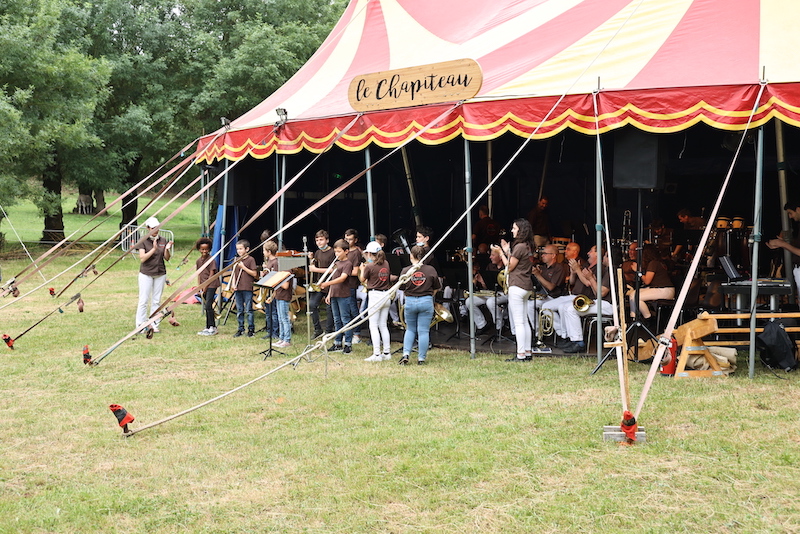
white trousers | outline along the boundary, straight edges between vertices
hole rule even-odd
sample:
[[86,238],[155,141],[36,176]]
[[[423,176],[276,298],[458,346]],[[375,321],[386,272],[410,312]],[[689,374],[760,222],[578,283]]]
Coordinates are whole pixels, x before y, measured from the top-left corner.
[[[581,317],[597,315],[597,300],[584,312],[578,312],[571,303],[569,307],[563,306],[560,311],[566,335],[564,337],[576,342],[582,342],[584,337],[582,328]],[[612,304],[604,300],[601,300],[602,314],[609,316],[613,314]]]
[[[651,311],[645,302],[662,299],[673,299],[675,296],[675,287],[666,287],[664,288],[640,288],[639,293],[639,304],[643,318],[651,318]],[[630,292],[629,297],[631,312],[631,317],[634,317],[636,312],[635,299],[635,290]]]
[[[486,299],[486,304],[496,328],[498,332],[500,332],[504,323],[504,319],[509,315],[506,307],[508,303],[508,296],[504,294],[499,294],[495,297],[490,297]],[[515,334],[515,324],[511,323],[512,334]]]
[[510,286],[508,294],[508,308],[510,321],[514,328],[517,346],[517,355],[526,354],[531,353],[532,332],[528,322],[527,307],[528,296],[530,295],[530,291],[516,286]]
[[564,295],[566,296],[557,297],[542,304],[542,309],[553,311],[553,324],[554,330],[558,336],[565,338],[567,337],[566,330],[564,326],[562,308],[569,307],[573,307],[574,295]]
[[474,306],[475,324],[478,329],[484,328],[486,326],[487,322],[483,313],[479,308],[481,306],[486,305],[488,299],[484,297],[479,297],[474,295],[466,299],[460,310],[461,315],[465,316],[469,315],[470,306]]
[[[158,309],[166,280],[166,275],[163,275],[155,277],[144,274],[140,272],[138,276],[139,296],[136,317],[136,325],[137,327],[148,320],[149,317]],[[154,322],[154,326],[158,326],[158,322]]]
[[369,304],[368,309],[369,319],[369,326],[374,355],[381,354],[381,346],[384,353],[390,353],[390,335],[387,322],[391,300],[387,299],[383,302],[388,291],[371,290],[369,293]]

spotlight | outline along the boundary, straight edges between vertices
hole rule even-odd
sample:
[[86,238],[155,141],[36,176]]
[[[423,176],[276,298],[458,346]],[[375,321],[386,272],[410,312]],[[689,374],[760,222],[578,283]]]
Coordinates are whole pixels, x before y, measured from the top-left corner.
[[278,115],[279,119],[279,124],[284,124],[288,119],[288,114],[286,109],[284,108],[276,108],[276,114]]

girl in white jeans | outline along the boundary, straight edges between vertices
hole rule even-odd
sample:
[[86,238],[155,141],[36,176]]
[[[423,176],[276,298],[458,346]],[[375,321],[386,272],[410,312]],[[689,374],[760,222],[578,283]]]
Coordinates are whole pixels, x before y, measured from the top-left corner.
[[533,288],[531,276],[532,267],[533,235],[530,224],[526,219],[516,219],[512,225],[511,231],[514,240],[509,244],[502,239],[500,247],[492,247],[502,251],[503,262],[507,269],[508,293],[508,306],[509,316],[514,325],[517,347],[517,356],[506,361],[524,362],[532,360],[532,336],[527,317],[527,300]]
[[373,241],[367,244],[364,254],[366,262],[361,264],[359,272],[359,278],[362,284],[366,284],[368,295],[368,305],[367,309],[373,354],[364,361],[375,362],[389,360],[391,356],[390,343],[390,336],[388,326],[388,318],[391,299],[386,298],[387,290],[391,287],[392,279],[388,263],[380,246],[377,242]]

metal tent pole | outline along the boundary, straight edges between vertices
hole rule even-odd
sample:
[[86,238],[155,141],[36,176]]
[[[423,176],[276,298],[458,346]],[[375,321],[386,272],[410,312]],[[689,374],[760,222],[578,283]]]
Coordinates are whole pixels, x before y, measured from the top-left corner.
[[[469,309],[470,353],[471,360],[476,357],[475,328],[474,316],[475,312],[472,296],[474,291],[474,287],[472,274],[473,264],[472,234],[473,230],[471,215],[468,213],[466,219],[466,237],[468,294],[470,303]],[[465,177],[465,200],[466,210],[469,211],[472,200],[472,183],[469,141],[464,137]],[[457,308],[455,311],[456,320],[459,320],[459,312]],[[458,303],[458,296],[456,296],[456,303]]]
[[367,199],[368,204],[369,222],[370,236],[374,238],[375,234],[375,220],[374,209],[373,190],[371,166],[371,159],[369,146],[367,146],[364,151],[366,170],[367,168],[366,177]]
[[[602,163],[600,147],[600,140],[598,135],[596,147],[596,233],[597,269],[596,282],[597,280],[596,293],[596,316],[597,352],[598,364],[602,359],[603,350],[602,319],[602,272],[604,256],[602,252],[603,234],[602,185]],[[587,348],[587,353],[589,344],[592,340],[586,340]],[[542,182],[544,181],[544,173],[543,171]]]
[[754,378],[756,340],[756,316],[755,311],[758,294],[758,272],[759,248],[762,237],[761,232],[762,198],[763,166],[763,138],[764,130],[762,125],[758,129],[756,152],[756,168],[754,200],[754,222],[753,237],[754,243],[752,257],[752,274],[750,308],[750,340],[749,363],[749,378]]
[[219,265],[221,270],[225,265],[225,246],[227,242],[226,233],[227,206],[228,198],[229,172],[228,174],[229,164],[229,160],[225,158],[225,175],[223,185],[222,220],[220,226],[221,245],[220,250],[220,261]]

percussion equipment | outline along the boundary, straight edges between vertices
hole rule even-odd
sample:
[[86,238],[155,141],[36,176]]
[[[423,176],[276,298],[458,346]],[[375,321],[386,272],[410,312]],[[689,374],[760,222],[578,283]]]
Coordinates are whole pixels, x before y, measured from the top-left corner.
[[564,251],[566,247],[570,242],[570,238],[560,237],[553,237],[552,240],[552,244],[557,246],[559,250],[559,251],[564,252]]
[[744,224],[745,220],[743,217],[737,216],[732,219],[731,227],[736,230],[740,230],[740,229],[744,228]]
[[720,229],[727,230],[731,225],[731,219],[728,217],[718,217],[716,221],[715,228]]

